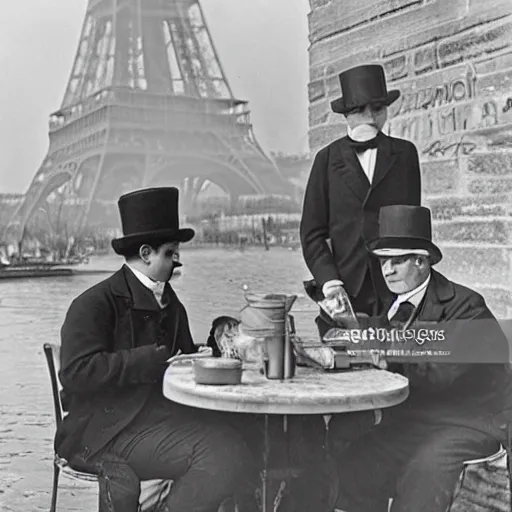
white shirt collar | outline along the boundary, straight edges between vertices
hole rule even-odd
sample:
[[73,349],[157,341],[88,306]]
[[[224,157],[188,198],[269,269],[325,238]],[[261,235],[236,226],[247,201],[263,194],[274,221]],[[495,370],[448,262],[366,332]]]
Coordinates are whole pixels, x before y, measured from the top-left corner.
[[387,316],[390,321],[398,311],[400,305],[404,302],[408,301],[413,305],[415,309],[419,306],[425,295],[428,285],[430,281],[431,274],[430,273],[426,280],[417,287],[410,291],[403,294],[398,295],[394,302],[392,304],[388,311]]
[[406,301],[410,302],[412,304],[416,307],[418,307],[422,300],[426,292],[426,288],[427,288],[431,278],[431,274],[430,273],[426,280],[416,288],[406,293],[398,295],[397,299],[398,303],[402,303]]
[[352,140],[360,142],[364,142],[372,139],[376,137],[379,131],[373,126],[365,124],[362,124],[352,129],[347,125],[347,131],[348,135]]
[[153,280],[138,270],[131,266],[132,265],[127,264],[128,267],[145,287],[151,290],[152,292],[156,290],[161,284],[158,282]]

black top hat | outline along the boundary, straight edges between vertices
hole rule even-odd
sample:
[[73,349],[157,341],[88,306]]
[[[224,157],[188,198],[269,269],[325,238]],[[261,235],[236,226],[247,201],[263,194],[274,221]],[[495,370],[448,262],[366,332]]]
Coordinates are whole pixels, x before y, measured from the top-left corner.
[[344,71],[339,74],[339,78],[342,92],[342,97],[331,102],[331,107],[334,112],[344,114],[353,109],[364,106],[368,104],[381,103],[388,106],[396,100],[400,95],[400,90],[395,90],[387,91],[385,75],[382,66],[378,65],[362,65]]
[[394,255],[426,252],[430,255],[431,264],[437,264],[442,258],[441,250],[432,242],[431,214],[429,209],[421,206],[401,205],[382,206],[379,215],[379,237],[368,243],[368,249],[373,253],[379,255],[387,254]]
[[179,190],[174,187],[162,187],[139,190],[121,196],[118,203],[124,237],[112,240],[112,247],[117,254],[124,254],[127,249],[139,244],[150,243],[153,239],[183,242],[190,241],[196,233],[191,228],[179,229],[179,222],[178,206]]

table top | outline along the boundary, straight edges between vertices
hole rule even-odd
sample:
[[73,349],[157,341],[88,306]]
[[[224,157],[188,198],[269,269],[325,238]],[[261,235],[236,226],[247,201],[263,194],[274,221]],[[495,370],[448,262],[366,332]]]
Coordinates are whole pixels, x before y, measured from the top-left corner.
[[231,412],[269,414],[330,414],[379,409],[393,406],[405,401],[409,393],[408,380],[400,375],[377,369],[370,369],[334,372],[324,372],[307,368],[297,368],[295,378],[288,380],[270,380],[255,370],[244,370],[241,385],[196,385],[192,366],[174,366],[168,368],[164,376],[163,387],[163,395],[171,400],[184,405],[211,410]]

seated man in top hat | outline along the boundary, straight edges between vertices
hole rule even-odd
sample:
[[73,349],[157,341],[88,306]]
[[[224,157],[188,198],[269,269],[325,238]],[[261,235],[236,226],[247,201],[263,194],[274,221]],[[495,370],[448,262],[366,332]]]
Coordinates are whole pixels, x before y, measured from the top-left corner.
[[[387,119],[387,109],[400,95],[398,90],[387,91],[384,69],[379,65],[362,65],[343,71],[339,76],[343,96],[331,103],[332,111],[345,116],[348,134],[320,150],[315,157],[305,192],[300,230],[302,248],[305,261],[324,297],[332,297],[344,285],[356,312],[374,315],[380,312],[381,299],[387,297],[388,292],[377,265],[369,256],[365,248],[365,241],[377,235],[379,210],[381,206],[393,204],[421,205],[421,178],[417,150],[411,142],[386,135],[381,131]],[[328,320],[321,314],[317,321],[322,336],[329,327]]]
[[[397,205],[381,208],[379,237],[369,243],[368,248],[379,258],[383,276],[394,297],[387,304],[381,326],[401,329],[434,322],[438,325],[462,325],[463,329],[456,338],[452,338],[452,347],[467,342],[476,329],[484,335],[476,340],[495,352],[494,363],[458,364],[456,360],[445,363],[422,363],[390,364],[389,369],[409,377],[410,397],[400,406],[384,410],[381,424],[351,443],[339,461],[339,493],[337,508],[350,512],[387,511],[388,498],[393,498],[391,512],[446,512],[465,461],[488,456],[498,451],[499,445],[492,427],[493,419],[503,408],[510,390],[509,353],[508,343],[498,323],[488,308],[483,297],[474,291],[451,281],[432,268],[442,257],[440,249],[432,242],[430,211],[424,207]],[[485,333],[478,326],[485,325]]]
[[174,480],[166,505],[169,511],[216,512],[223,501],[234,493],[250,470],[251,458],[245,444],[235,430],[225,425],[215,413],[185,407],[167,400],[162,394],[162,381],[167,359],[180,351],[186,354],[198,351],[192,340],[186,310],[168,282],[177,263],[179,244],[191,240],[194,235],[193,229],[179,229],[178,189],[171,187],[140,190],[121,196],[119,204],[124,236],[112,241],[114,250],[125,257],[126,264],[109,278],[87,290],[71,303],[61,331],[61,369],[59,374],[67,407],[69,413],[58,429],[55,441],[56,452],[69,461],[72,467],[97,472],[100,478],[100,512],[137,512],[141,481],[157,479]]

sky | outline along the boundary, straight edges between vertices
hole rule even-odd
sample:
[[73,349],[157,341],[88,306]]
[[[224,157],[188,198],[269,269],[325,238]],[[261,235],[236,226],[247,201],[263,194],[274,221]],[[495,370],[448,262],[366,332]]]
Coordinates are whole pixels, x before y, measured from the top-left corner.
[[[289,153],[302,153],[307,151],[307,129],[308,37],[307,26],[308,0],[202,0],[201,4],[223,67],[235,96],[250,102],[255,135],[265,150]],[[48,149],[48,115],[60,108],[72,65],[88,0],[17,0],[4,3],[0,23],[0,128],[0,192],[25,193]]]

